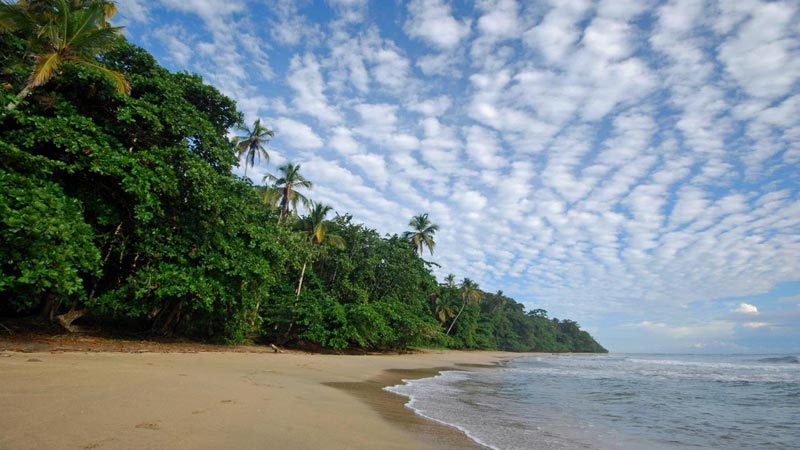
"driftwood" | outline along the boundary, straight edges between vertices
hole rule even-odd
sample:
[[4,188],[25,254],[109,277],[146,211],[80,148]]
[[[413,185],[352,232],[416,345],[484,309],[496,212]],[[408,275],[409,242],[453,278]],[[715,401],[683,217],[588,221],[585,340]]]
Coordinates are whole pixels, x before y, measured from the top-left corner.
[[274,344],[270,344],[270,346],[273,350],[274,353],[283,353],[283,351],[278,347]]
[[4,324],[0,323],[0,327],[2,327],[2,329],[6,331],[9,335],[13,335],[14,334],[12,330],[6,326]]

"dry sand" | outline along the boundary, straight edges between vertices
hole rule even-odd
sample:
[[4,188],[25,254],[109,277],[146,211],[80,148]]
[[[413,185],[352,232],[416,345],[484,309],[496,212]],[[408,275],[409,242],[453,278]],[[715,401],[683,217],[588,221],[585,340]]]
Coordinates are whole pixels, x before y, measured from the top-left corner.
[[397,384],[400,379],[433,375],[437,369],[475,364],[490,364],[520,355],[498,352],[427,351],[419,354],[354,356],[295,353],[25,353],[0,351],[0,450],[49,449],[449,449],[480,448],[456,430],[422,419],[403,406],[406,399],[381,390],[384,385]]

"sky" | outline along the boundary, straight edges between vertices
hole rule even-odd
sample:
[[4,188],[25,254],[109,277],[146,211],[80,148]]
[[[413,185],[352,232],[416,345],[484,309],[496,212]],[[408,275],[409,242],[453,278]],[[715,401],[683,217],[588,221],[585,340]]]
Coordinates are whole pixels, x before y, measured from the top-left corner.
[[544,308],[554,317],[573,319],[614,352],[800,352],[800,2],[790,1],[726,0],[652,1],[379,0],[271,1],[239,0],[118,0],[116,21],[130,40],[151,52],[169,70],[194,72],[235,100],[250,125],[258,117],[277,134],[269,144],[270,160],[247,170],[255,184],[287,162],[301,164],[301,173],[315,184],[309,196],[383,233],[403,233],[412,216],[425,212],[440,227],[432,260],[439,280],[449,273],[475,280],[485,292],[502,291],[530,308]]

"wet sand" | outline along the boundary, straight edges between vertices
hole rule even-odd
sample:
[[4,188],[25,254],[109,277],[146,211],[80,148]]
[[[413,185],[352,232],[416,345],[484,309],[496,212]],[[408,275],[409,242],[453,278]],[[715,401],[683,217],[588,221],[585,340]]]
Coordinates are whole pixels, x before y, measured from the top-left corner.
[[4,351],[0,353],[0,450],[37,449],[440,449],[482,449],[458,431],[420,417],[404,406],[406,399],[383,390],[384,386],[398,384],[401,379],[431,376],[441,369],[493,363],[520,355],[498,352],[428,351],[416,354],[355,356],[296,353],[79,353],[27,353]]

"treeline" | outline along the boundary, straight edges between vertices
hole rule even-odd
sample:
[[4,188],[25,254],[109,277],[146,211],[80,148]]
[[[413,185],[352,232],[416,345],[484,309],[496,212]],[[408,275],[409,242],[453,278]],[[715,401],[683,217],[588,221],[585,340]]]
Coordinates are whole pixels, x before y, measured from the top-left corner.
[[[73,20],[59,29],[83,33],[82,20],[96,30],[107,31],[112,2],[44,0],[19,3],[29,17],[11,17],[14,5],[2,4],[0,27],[0,121],[0,317],[38,315],[70,329],[76,320],[225,342],[238,342],[256,337],[282,344],[306,342],[333,348],[397,349],[418,346],[543,351],[606,351],[574,322],[549,319],[543,309],[530,312],[500,292],[489,295],[467,278],[458,284],[452,276],[439,285],[418,251],[433,247],[432,232],[417,227],[405,236],[384,236],[344,215],[331,215],[330,207],[307,200],[312,185],[295,165],[282,166],[266,186],[255,186],[231,173],[242,153],[251,163],[268,135],[258,122],[249,135],[231,142],[227,132],[244,124],[234,102],[192,74],[167,72],[145,50],[129,44],[116,33],[105,39],[103,48],[66,49],[50,74],[36,78],[53,43],[42,42],[41,22]],[[298,205],[307,202],[309,214],[298,216]]]

